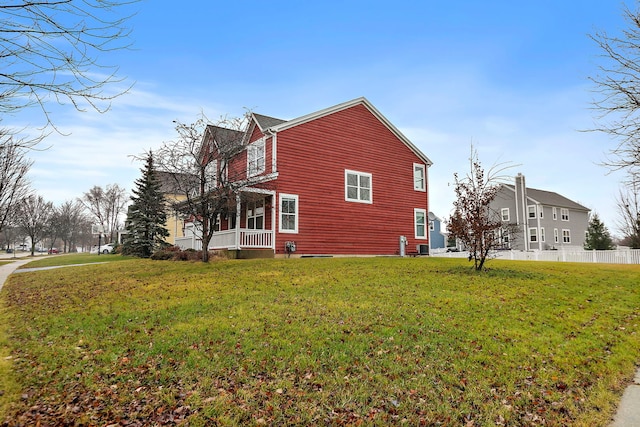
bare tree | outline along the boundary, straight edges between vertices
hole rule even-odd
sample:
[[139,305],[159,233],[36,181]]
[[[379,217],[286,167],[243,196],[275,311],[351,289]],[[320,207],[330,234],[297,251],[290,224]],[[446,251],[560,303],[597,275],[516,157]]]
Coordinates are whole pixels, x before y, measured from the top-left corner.
[[[38,106],[44,115],[47,124],[51,124],[50,110],[45,106],[52,101],[58,104],[71,103],[78,111],[89,107],[101,112],[106,111],[112,99],[128,90],[116,86],[124,80],[116,75],[119,67],[102,62],[102,57],[111,52],[128,48],[130,31],[125,25],[131,14],[126,7],[137,0],[62,0],[42,1],[8,0],[0,3],[0,55],[2,62],[0,69],[0,115],[33,106]],[[106,90],[113,87],[114,91]]]
[[616,204],[619,216],[616,224],[623,237],[625,242],[634,249],[640,248],[640,177],[636,176],[628,181],[623,189],[620,189],[616,200]]
[[31,255],[34,255],[36,244],[41,241],[49,224],[49,221],[53,213],[53,206],[51,202],[46,202],[42,196],[31,195],[22,199],[17,203],[16,216],[16,223],[31,240]]
[[109,242],[113,242],[115,233],[117,232],[120,220],[126,213],[126,206],[127,202],[126,191],[117,184],[110,184],[104,189],[99,186],[95,186],[85,193],[79,201],[86,207],[91,214],[103,228],[109,237]]
[[26,158],[25,150],[21,145],[20,141],[16,141],[13,135],[5,135],[0,128],[0,231],[2,231],[5,225],[10,218],[10,214],[16,203],[20,200],[28,195],[30,191],[30,185],[27,178],[27,174],[33,162]]
[[622,11],[628,26],[619,36],[612,36],[603,31],[590,36],[602,50],[602,64],[599,68],[599,73],[592,78],[597,96],[593,103],[595,110],[599,112],[597,119],[598,125],[594,130],[603,132],[618,140],[617,146],[610,151],[610,157],[604,164],[614,170],[624,169],[637,172],[640,167],[640,63],[640,10],[632,10],[625,6]]
[[504,225],[498,213],[492,210],[490,205],[497,195],[499,184],[503,177],[502,173],[509,167],[504,163],[491,167],[486,175],[479,160],[477,152],[471,147],[470,172],[463,178],[459,178],[458,173],[454,174],[456,199],[454,203],[454,212],[449,221],[448,228],[450,235],[461,241],[469,252],[469,259],[474,261],[475,270],[482,270],[491,250],[499,248],[502,244],[502,237],[506,234],[514,234],[513,225]]
[[53,243],[59,237],[63,243],[63,252],[74,252],[74,247],[78,241],[82,239],[85,230],[90,229],[90,220],[86,214],[85,207],[78,201],[66,201],[58,207],[54,209],[54,213],[51,219],[48,234]]
[[172,203],[174,209],[193,221],[202,238],[203,254],[202,262],[207,262],[209,257],[207,248],[216,229],[216,222],[219,217],[235,217],[238,201],[252,197],[249,193],[240,192],[244,188],[261,182],[261,177],[247,178],[246,168],[234,167],[234,159],[246,148],[244,141],[249,115],[239,118],[222,118],[213,124],[203,117],[191,124],[176,122],[177,138],[172,141],[164,142],[160,150],[156,151],[156,162],[158,169],[169,173],[174,179],[174,193],[186,196],[183,202]]

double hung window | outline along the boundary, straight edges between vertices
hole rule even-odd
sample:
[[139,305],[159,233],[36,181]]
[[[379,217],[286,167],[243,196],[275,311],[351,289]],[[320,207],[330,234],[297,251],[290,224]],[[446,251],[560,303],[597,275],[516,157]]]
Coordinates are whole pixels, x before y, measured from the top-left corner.
[[265,142],[264,137],[254,142],[247,147],[247,171],[249,178],[254,176],[263,173],[265,170]]
[[426,167],[422,164],[418,164],[414,163],[414,190],[419,191],[426,191]]
[[345,170],[345,200],[348,201],[364,203],[372,203],[372,175],[368,173],[353,171],[349,170]]
[[427,213],[425,209],[414,208],[415,237],[417,239],[426,239],[426,229]]
[[280,209],[279,228],[281,233],[298,233],[298,196],[289,194],[280,194]]

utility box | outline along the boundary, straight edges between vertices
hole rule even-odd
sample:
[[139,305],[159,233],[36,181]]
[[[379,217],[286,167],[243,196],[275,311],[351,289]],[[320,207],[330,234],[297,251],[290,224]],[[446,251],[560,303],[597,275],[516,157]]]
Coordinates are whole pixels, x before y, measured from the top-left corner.
[[400,257],[404,257],[406,253],[406,247],[408,243],[407,238],[404,236],[400,236],[399,239],[399,253]]

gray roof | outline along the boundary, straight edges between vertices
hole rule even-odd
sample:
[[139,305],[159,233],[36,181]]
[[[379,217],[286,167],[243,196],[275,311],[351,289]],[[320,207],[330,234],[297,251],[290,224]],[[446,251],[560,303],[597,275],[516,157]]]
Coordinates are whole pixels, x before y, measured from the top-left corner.
[[286,120],[282,120],[280,119],[254,113],[253,114],[254,118],[262,131],[269,128],[286,122]]
[[244,135],[244,131],[226,128],[214,125],[207,125],[207,132],[212,135],[215,140],[220,143],[224,144],[230,141],[240,141]]
[[160,183],[161,189],[162,194],[184,194],[185,192],[186,184],[189,179],[193,180],[194,176],[189,174],[183,173],[173,173],[159,170],[155,170],[154,174],[156,178]]
[[[528,198],[543,205],[567,208],[578,210],[590,211],[590,209],[559,194],[554,192],[536,189],[528,187],[526,189]],[[510,184],[503,184],[508,187],[515,192],[515,186]]]

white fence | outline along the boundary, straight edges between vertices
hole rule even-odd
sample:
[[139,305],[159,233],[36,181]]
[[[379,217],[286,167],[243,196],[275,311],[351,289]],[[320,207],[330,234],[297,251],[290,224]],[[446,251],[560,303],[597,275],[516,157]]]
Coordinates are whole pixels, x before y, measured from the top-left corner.
[[[566,262],[606,263],[615,264],[640,264],[640,249],[627,249],[623,250],[560,250],[538,251],[496,251],[491,253],[490,257],[499,259]],[[438,257],[464,258],[468,257],[468,252],[464,251],[462,252],[444,252],[440,253],[432,252],[431,256]]]

